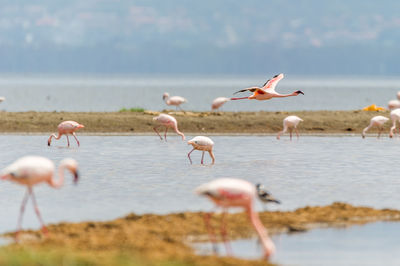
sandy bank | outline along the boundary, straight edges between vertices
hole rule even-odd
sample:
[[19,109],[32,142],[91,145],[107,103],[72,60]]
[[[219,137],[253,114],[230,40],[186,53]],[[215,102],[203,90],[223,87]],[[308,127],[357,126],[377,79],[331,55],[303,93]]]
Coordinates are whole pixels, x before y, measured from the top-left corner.
[[[60,223],[48,226],[50,235],[44,239],[39,231],[25,231],[22,235],[22,244],[12,244],[0,249],[0,254],[19,254],[19,252],[41,254],[52,251],[56,261],[66,257],[72,261],[76,260],[86,262],[81,265],[114,265],[123,258],[123,262],[117,265],[265,265],[265,261],[211,256],[197,256],[188,243],[195,241],[203,241],[208,239],[203,220],[203,213],[197,212],[187,212],[166,215],[156,215],[150,214],[142,215],[130,214],[122,218],[105,222]],[[347,226],[376,221],[400,221],[400,211],[386,209],[380,210],[364,207],[356,207],[342,203],[335,203],[329,206],[319,207],[307,207],[288,212],[264,212],[260,213],[261,220],[271,233],[305,231],[316,227],[339,226]],[[254,231],[244,213],[234,213],[227,216],[229,235],[231,239],[249,237],[254,235]],[[8,263],[8,255],[2,255],[0,259],[0,264]],[[220,217],[216,215],[211,223],[218,227]]]
[[[177,118],[180,130],[185,133],[204,134],[274,134],[282,129],[282,120],[289,115],[297,115],[305,121],[299,124],[299,132],[309,134],[334,134],[338,133],[345,134],[360,134],[363,128],[368,126],[370,118],[376,115],[383,115],[389,117],[389,112],[337,111],[310,111],[288,112],[190,112],[184,113],[171,111],[170,113]],[[153,133],[153,123],[152,119],[158,112],[147,111],[143,112],[19,112],[0,112],[0,133],[44,133],[54,132],[59,123],[66,120],[74,120],[86,126],[78,132],[82,134],[104,133],[121,134],[142,134]],[[385,127],[385,133],[389,131],[391,122],[386,122]],[[370,130],[372,135],[376,130]]]

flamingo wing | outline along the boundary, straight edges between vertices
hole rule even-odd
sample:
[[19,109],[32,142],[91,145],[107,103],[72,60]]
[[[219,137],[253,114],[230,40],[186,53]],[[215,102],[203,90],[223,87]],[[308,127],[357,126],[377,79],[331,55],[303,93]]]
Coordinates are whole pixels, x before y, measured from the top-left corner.
[[275,75],[273,78],[272,78],[268,80],[264,83],[263,88],[266,91],[270,91],[274,92],[277,84],[280,80],[284,78],[284,74],[283,73]]
[[258,87],[250,87],[252,88],[248,88],[240,90],[234,93],[235,94],[242,92],[249,91],[254,93],[255,92],[259,93],[260,94],[265,94],[266,92],[262,89]]

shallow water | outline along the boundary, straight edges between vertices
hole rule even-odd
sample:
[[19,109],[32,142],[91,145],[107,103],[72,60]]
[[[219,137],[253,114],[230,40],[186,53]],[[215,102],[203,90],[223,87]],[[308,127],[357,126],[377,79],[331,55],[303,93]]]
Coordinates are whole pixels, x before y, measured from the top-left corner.
[[[394,266],[400,264],[400,247],[397,242],[400,236],[400,223],[386,222],[378,222],[360,226],[354,226],[346,228],[334,228],[316,229],[303,233],[274,235],[272,238],[276,246],[277,250],[276,254],[271,258],[271,262],[287,266],[329,266],[344,265],[348,266],[353,265],[390,265]],[[233,241],[230,243],[235,256],[254,259],[262,257],[262,249],[255,238]],[[195,247],[200,254],[211,254],[211,243],[202,244],[196,244]],[[221,242],[218,246],[218,253],[225,256],[225,247]]]
[[[6,96],[6,101],[0,104],[0,110],[13,111],[26,111],[30,110],[43,111],[117,111],[123,108],[140,107],[151,110],[162,110],[168,108],[162,99],[162,94],[167,91],[172,95],[179,95],[187,98],[188,102],[181,106],[186,110],[205,111],[210,110],[212,100],[220,96],[233,97],[233,93],[244,88],[254,86],[260,86],[270,77],[262,76],[224,76],[220,77],[212,76],[195,77],[157,76],[54,76],[32,75],[0,75],[0,88],[1,96]],[[251,101],[247,100],[227,102],[221,110],[230,111],[266,111],[321,110],[354,110],[373,104],[386,107],[388,101],[395,98],[399,89],[400,79],[391,78],[351,77],[331,77],[305,78],[287,75],[277,86],[277,91],[281,93],[290,93],[295,90],[302,90],[306,94],[295,97],[291,97],[266,101]],[[239,97],[249,96],[249,93],[241,93]]]
[[[206,199],[194,195],[193,189],[202,183],[221,177],[243,178],[252,182],[263,182],[270,192],[283,202],[278,206],[268,206],[272,210],[291,210],[308,205],[325,205],[337,201],[380,208],[400,208],[400,181],[398,177],[398,154],[400,146],[400,139],[384,139],[353,137],[324,137],[304,136],[298,141],[289,141],[286,135],[279,141],[272,136],[211,136],[215,143],[216,164],[212,166],[200,166],[201,152],[197,151],[192,153],[193,166],[189,164],[187,153],[192,149],[176,135],[170,135],[167,143],[160,141],[157,136],[78,136],[82,146],[78,149],[73,139],[71,148],[65,148],[66,138],[55,141],[51,147],[46,147],[47,136],[38,136],[0,135],[0,160],[2,168],[21,156],[31,154],[46,156],[58,162],[64,157],[74,157],[80,164],[81,180],[77,186],[73,186],[71,177],[67,175],[65,186],[57,191],[44,184],[34,188],[44,220],[48,223],[63,221],[104,220],[112,219],[132,212],[139,213],[163,213],[189,211],[210,210],[213,205]],[[23,187],[9,182],[0,182],[0,198],[2,214],[0,221],[0,232],[14,230],[19,212],[19,206],[25,191]],[[38,222],[29,202],[24,220],[24,228],[38,228]],[[210,159],[206,153],[205,162],[209,163]],[[257,208],[262,211],[262,206],[258,202]]]

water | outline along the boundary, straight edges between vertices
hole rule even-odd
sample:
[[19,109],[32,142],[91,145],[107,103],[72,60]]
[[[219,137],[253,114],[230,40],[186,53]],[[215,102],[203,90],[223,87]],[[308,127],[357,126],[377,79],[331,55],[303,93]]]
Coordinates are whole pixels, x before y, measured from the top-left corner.
[[[360,226],[354,226],[347,228],[340,228],[316,229],[303,233],[274,235],[272,238],[276,246],[277,250],[276,254],[271,258],[271,262],[286,266],[329,266],[344,265],[348,266],[357,265],[369,266],[376,265],[381,265],[394,266],[400,264],[400,248],[398,244],[398,240],[400,236],[400,223],[386,222],[378,222]],[[256,239],[241,239],[243,240],[232,241],[231,245],[235,256],[251,259],[258,259],[263,255],[262,250]],[[200,254],[211,254],[211,243],[194,244]],[[225,250],[224,246],[221,242],[218,246],[219,254],[225,255]]]
[[[6,96],[6,101],[0,104],[0,109],[8,111],[117,111],[123,108],[140,107],[151,110],[162,110],[168,107],[162,100],[162,94],[167,91],[172,95],[179,95],[188,99],[188,103],[182,105],[184,109],[189,110],[202,111],[209,110],[213,99],[221,96],[232,97],[234,92],[247,87],[260,86],[270,77],[263,76],[241,77],[234,76],[210,77],[180,77],[158,76],[80,76],[1,75],[0,80],[0,96]],[[393,78],[362,78],[358,77],[334,78],[306,78],[287,75],[277,86],[277,91],[283,93],[289,93],[295,90],[303,90],[305,95],[265,101],[252,101],[246,100],[230,102],[224,105],[222,110],[229,111],[272,111],[283,110],[287,111],[300,110],[354,110],[373,104],[386,107],[388,101],[395,98],[399,88],[400,80]],[[249,95],[243,92],[242,96]]]
[[[272,210],[291,210],[308,205],[325,205],[337,201],[348,202],[357,205],[366,205],[378,208],[393,208],[400,209],[400,181],[397,174],[398,170],[397,156],[400,145],[400,139],[384,139],[353,137],[303,137],[298,141],[289,141],[287,135],[279,141],[272,136],[214,136],[216,164],[212,166],[200,166],[201,152],[195,150],[192,154],[193,165],[189,164],[187,154],[192,148],[172,134],[167,143],[160,141],[157,136],[78,136],[81,142],[81,148],[76,148],[72,139],[72,148],[65,148],[66,138],[54,142],[50,148],[46,144],[48,136],[38,136],[0,135],[0,169],[22,156],[32,154],[45,156],[58,162],[64,157],[73,157],[80,163],[81,181],[76,187],[72,183],[72,177],[67,176],[65,186],[57,191],[44,184],[34,188],[45,222],[50,223],[65,221],[102,220],[113,219],[131,212],[140,213],[163,213],[189,211],[210,210],[213,206],[210,201],[194,194],[193,189],[202,183],[221,177],[243,178],[252,182],[263,182],[270,192],[282,201],[281,205],[268,207]],[[0,232],[14,230],[24,189],[19,185],[3,181],[0,187],[0,198],[2,214],[0,221]],[[38,228],[38,222],[29,202],[23,228]],[[210,159],[207,153],[204,161],[209,164]],[[256,208],[262,209],[260,202]]]

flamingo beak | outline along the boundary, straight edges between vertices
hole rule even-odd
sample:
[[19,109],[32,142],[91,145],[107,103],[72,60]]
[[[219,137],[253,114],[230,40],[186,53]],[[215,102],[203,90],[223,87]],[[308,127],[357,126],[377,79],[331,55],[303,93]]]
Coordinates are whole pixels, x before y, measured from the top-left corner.
[[74,173],[74,177],[73,181],[75,185],[77,184],[79,179],[79,175],[78,171],[74,171],[73,175]]
[[302,91],[298,90],[297,92],[296,90],[296,93],[301,94],[305,95],[304,94]]
[[78,129],[83,128],[84,128],[84,125],[81,124],[77,126]]

